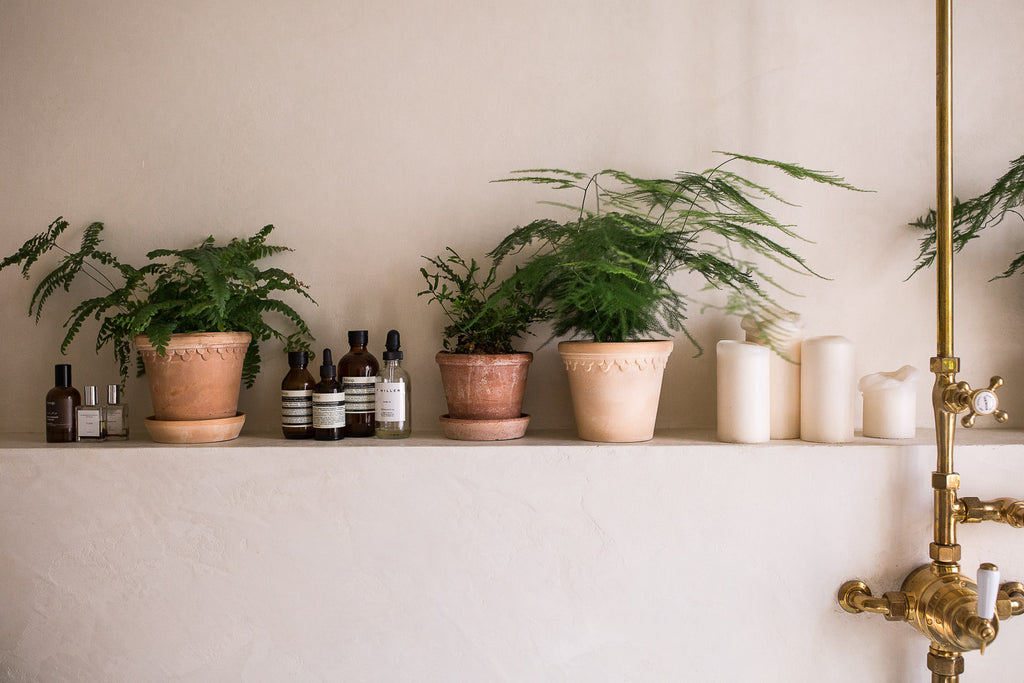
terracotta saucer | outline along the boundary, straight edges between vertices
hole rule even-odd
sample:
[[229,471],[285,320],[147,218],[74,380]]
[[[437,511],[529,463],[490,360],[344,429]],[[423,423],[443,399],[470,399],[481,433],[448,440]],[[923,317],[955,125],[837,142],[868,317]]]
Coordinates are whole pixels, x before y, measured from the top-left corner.
[[501,419],[481,419],[477,420],[452,418],[446,414],[439,417],[442,426],[444,435],[449,439],[458,440],[481,441],[508,440],[520,438],[525,435],[530,418],[529,414],[522,414],[519,418]]
[[241,412],[232,417],[201,420],[187,420],[173,421],[157,420],[152,416],[145,419],[145,426],[153,441],[160,443],[189,444],[198,443],[208,443],[232,440],[238,437],[245,421],[245,414]]

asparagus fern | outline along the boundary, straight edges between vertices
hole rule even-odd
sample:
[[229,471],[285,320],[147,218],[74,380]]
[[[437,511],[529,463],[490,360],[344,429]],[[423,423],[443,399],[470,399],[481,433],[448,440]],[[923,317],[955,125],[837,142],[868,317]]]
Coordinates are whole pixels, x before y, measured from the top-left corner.
[[[627,341],[682,332],[701,350],[685,326],[691,296],[675,290],[669,280],[677,270],[698,273],[709,287],[731,292],[728,313],[762,315],[766,310],[781,308],[765,285],[778,286],[757,261],[768,261],[791,270],[820,277],[796,252],[780,243],[781,238],[803,239],[788,225],[781,223],[761,204],[767,200],[788,204],[775,191],[723,167],[737,161],[768,167],[794,178],[857,191],[838,176],[794,164],[723,152],[726,158],[720,165],[700,173],[680,172],[673,178],[641,178],[613,169],[590,174],[554,169],[521,170],[498,182],[527,182],[580,193],[578,203],[547,203],[574,210],[574,218],[563,223],[546,217],[515,229],[490,254],[496,263],[525,251],[526,260],[501,288],[522,288],[552,316],[554,336],[586,337],[595,341]],[[755,259],[743,258],[734,252],[750,254]]]
[[[1011,214],[1024,220],[1019,208],[1024,202],[1024,154],[1011,162],[1009,170],[995,182],[989,190],[978,196],[964,201],[954,200],[952,219],[952,245],[955,252],[959,252],[972,240],[977,239],[985,229],[999,225]],[[919,271],[932,265],[936,257],[936,234],[937,212],[931,208],[927,213],[908,224],[927,233],[920,239],[920,249],[911,277]],[[996,275],[992,279],[1009,277],[1024,268],[1024,250],[1011,261],[1002,274]]]

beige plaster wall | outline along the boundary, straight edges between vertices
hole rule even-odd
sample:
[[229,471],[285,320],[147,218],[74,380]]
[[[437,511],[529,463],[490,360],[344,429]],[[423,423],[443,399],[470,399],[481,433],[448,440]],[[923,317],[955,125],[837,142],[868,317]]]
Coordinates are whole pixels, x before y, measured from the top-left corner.
[[[858,345],[858,375],[912,363],[924,369],[935,348],[932,274],[904,283],[916,251],[916,235],[904,225],[934,202],[933,2],[760,1],[432,2],[45,2],[5,0],[0,5],[0,252],[6,255],[60,214],[79,227],[97,219],[106,222],[112,248],[134,260],[151,248],[217,236],[243,235],[274,222],[276,240],[296,250],[276,261],[308,281],[320,306],[303,308],[321,346],[343,347],[347,329],[366,328],[378,353],[388,328],[400,327],[414,380],[417,429],[433,429],[444,408],[432,355],[440,347],[441,312],[418,298],[420,257],[451,245],[468,254],[482,254],[512,228],[539,215],[538,192],[489,182],[515,168],[545,166],[592,170],[613,166],[648,175],[708,167],[715,149],[736,150],[836,171],[875,194],[847,194],[815,187],[778,184],[802,208],[784,211],[814,243],[798,248],[829,279],[794,282],[805,298],[788,301],[803,312],[807,334],[845,334]],[[978,0],[957,5],[955,113],[957,193],[966,197],[983,191],[1019,153],[1024,93],[1017,86],[1024,51],[1016,38],[1024,10],[1016,0]],[[1024,243],[1019,222],[974,243],[957,263],[957,350],[964,360],[964,378],[981,384],[996,371],[1008,378],[1003,405],[1016,414],[1009,425],[1024,425],[1024,367],[1017,346],[1023,315],[1018,280],[987,283]],[[57,298],[38,326],[24,315],[34,282],[0,274],[4,429],[42,431],[42,396],[51,384],[65,302]],[[668,369],[659,426],[713,426],[714,353],[696,359],[682,339]],[[567,390],[553,343],[538,350],[526,407],[540,427],[570,427]],[[283,356],[269,347],[264,374],[243,399],[251,430],[277,430],[277,385],[286,368]],[[107,352],[96,357],[89,329],[69,354],[78,386],[111,382],[116,372]],[[720,338],[740,336],[738,323],[712,313],[692,319],[691,331],[708,349]],[[143,382],[128,384],[137,429],[150,408]],[[929,423],[922,385],[920,424]],[[525,344],[536,351],[545,334]]]

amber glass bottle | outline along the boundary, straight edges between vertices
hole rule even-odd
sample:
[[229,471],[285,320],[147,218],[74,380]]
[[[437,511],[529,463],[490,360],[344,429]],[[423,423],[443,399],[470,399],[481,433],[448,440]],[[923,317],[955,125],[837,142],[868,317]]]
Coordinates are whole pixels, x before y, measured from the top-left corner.
[[338,361],[338,373],[345,395],[346,410],[345,437],[371,437],[375,435],[375,383],[379,368],[378,360],[367,350],[368,334],[366,330],[348,331],[350,351]]
[[284,378],[281,387],[282,415],[282,429],[285,437],[291,439],[313,438],[314,434],[312,418],[312,396],[316,382],[307,369],[309,358],[308,351],[292,351],[287,354],[290,370]]
[[315,440],[339,440],[345,437],[345,397],[341,386],[336,377],[336,369],[333,364],[331,349],[324,349],[320,371],[321,381],[316,384],[312,398],[312,421]]
[[46,394],[45,407],[46,442],[76,442],[77,433],[75,427],[75,415],[77,407],[81,405],[81,398],[79,392],[71,386],[71,366],[67,364],[57,364],[55,368],[55,386]]

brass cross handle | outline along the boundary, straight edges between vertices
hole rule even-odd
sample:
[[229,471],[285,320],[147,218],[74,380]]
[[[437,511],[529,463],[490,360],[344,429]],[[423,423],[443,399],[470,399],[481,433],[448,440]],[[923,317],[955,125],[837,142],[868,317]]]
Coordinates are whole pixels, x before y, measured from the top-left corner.
[[1006,412],[998,408],[998,398],[995,392],[1003,383],[1002,377],[994,376],[990,380],[989,388],[972,391],[965,381],[955,385],[955,390],[961,392],[961,396],[966,399],[966,408],[969,413],[960,420],[963,426],[969,428],[973,426],[977,416],[992,414],[996,421],[1001,423],[1006,422],[1009,416]]

